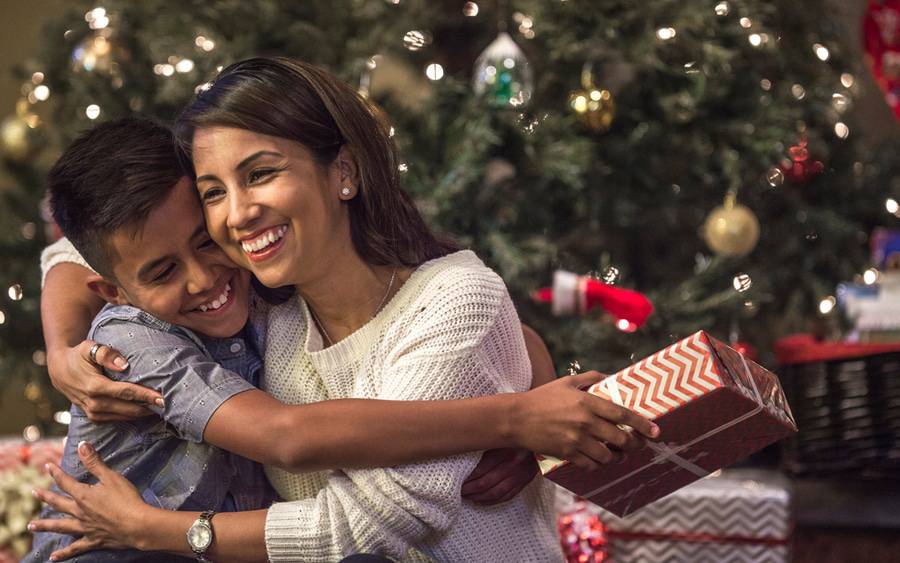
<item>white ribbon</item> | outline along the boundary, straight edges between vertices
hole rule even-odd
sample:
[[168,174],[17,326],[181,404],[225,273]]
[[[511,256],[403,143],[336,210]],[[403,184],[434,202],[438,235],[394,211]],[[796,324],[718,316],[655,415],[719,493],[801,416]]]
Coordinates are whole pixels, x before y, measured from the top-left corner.
[[[708,471],[679,455],[683,451],[708,438],[756,415],[764,409],[763,398],[757,386],[744,356],[740,355],[744,372],[751,383],[753,393],[758,402],[757,406],[752,410],[709,431],[683,445],[674,445],[660,444],[648,441],[647,445],[656,453],[650,462],[594,490],[581,494],[584,498],[589,498],[602,492],[654,465],[669,461],[682,467],[700,477],[708,475]],[[613,402],[620,406],[624,406],[623,401],[616,376],[611,376],[601,381],[599,385],[607,392]],[[618,426],[624,429],[628,427]],[[627,431],[631,431],[630,427]]]

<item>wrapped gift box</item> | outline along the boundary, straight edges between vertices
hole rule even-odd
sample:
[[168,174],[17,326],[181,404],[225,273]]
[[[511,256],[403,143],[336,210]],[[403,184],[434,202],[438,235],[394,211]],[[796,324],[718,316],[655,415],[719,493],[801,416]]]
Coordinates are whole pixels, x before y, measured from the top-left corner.
[[790,560],[789,541],[792,529],[789,482],[778,473],[758,470],[725,470],[719,475],[702,479],[654,503],[626,518],[619,518],[593,505],[572,499],[561,511],[559,519],[560,539],[568,562],[603,561],[611,563],[642,563],[652,561],[718,562],[725,561],[784,563]]
[[610,400],[655,421],[662,431],[658,439],[639,452],[630,452],[625,461],[604,466],[595,472],[584,471],[562,460],[539,456],[540,467],[546,477],[618,516],[624,516],[650,503],[795,432],[796,426],[777,377],[721,342],[701,331],[607,378],[591,387],[589,392]]

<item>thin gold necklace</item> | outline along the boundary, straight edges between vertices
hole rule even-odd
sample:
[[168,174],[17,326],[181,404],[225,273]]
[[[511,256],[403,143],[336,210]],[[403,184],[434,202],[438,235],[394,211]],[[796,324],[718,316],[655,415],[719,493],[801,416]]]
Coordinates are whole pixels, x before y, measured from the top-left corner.
[[[370,320],[375,317],[384,305],[393,286],[395,279],[397,269],[394,268],[386,291],[381,301],[370,318]],[[328,342],[328,347],[332,346],[334,342],[324,327],[323,323],[320,321],[313,308],[310,305],[309,310],[317,327]]]

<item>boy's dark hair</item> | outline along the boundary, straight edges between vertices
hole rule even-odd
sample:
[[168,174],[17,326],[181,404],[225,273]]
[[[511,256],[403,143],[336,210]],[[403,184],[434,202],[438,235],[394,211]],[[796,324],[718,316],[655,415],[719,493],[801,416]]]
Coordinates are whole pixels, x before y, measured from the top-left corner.
[[172,132],[166,127],[147,118],[124,118],[99,124],[76,138],[51,169],[48,178],[51,210],[54,218],[62,231],[91,266],[100,274],[114,281],[113,265],[118,258],[109,243],[109,238],[122,227],[136,234],[142,228],[151,211],[162,203],[177,183],[185,174],[177,159]]

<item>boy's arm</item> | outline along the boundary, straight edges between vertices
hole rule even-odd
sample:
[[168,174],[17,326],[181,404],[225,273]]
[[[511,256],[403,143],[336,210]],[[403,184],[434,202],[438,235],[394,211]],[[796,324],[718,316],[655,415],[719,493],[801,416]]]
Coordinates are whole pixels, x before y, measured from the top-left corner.
[[[83,342],[93,318],[105,303],[87,287],[87,281],[97,275],[83,265],[64,261],[53,264],[45,273],[41,302],[41,316],[48,357],[48,370],[53,386],[80,408],[95,422],[100,422],[141,417],[151,413],[143,406],[161,399],[160,395],[149,389],[128,383],[115,382],[104,376],[98,367],[85,358],[93,342]],[[98,351],[97,360],[116,372],[123,368],[115,363],[119,355],[104,346]]]

